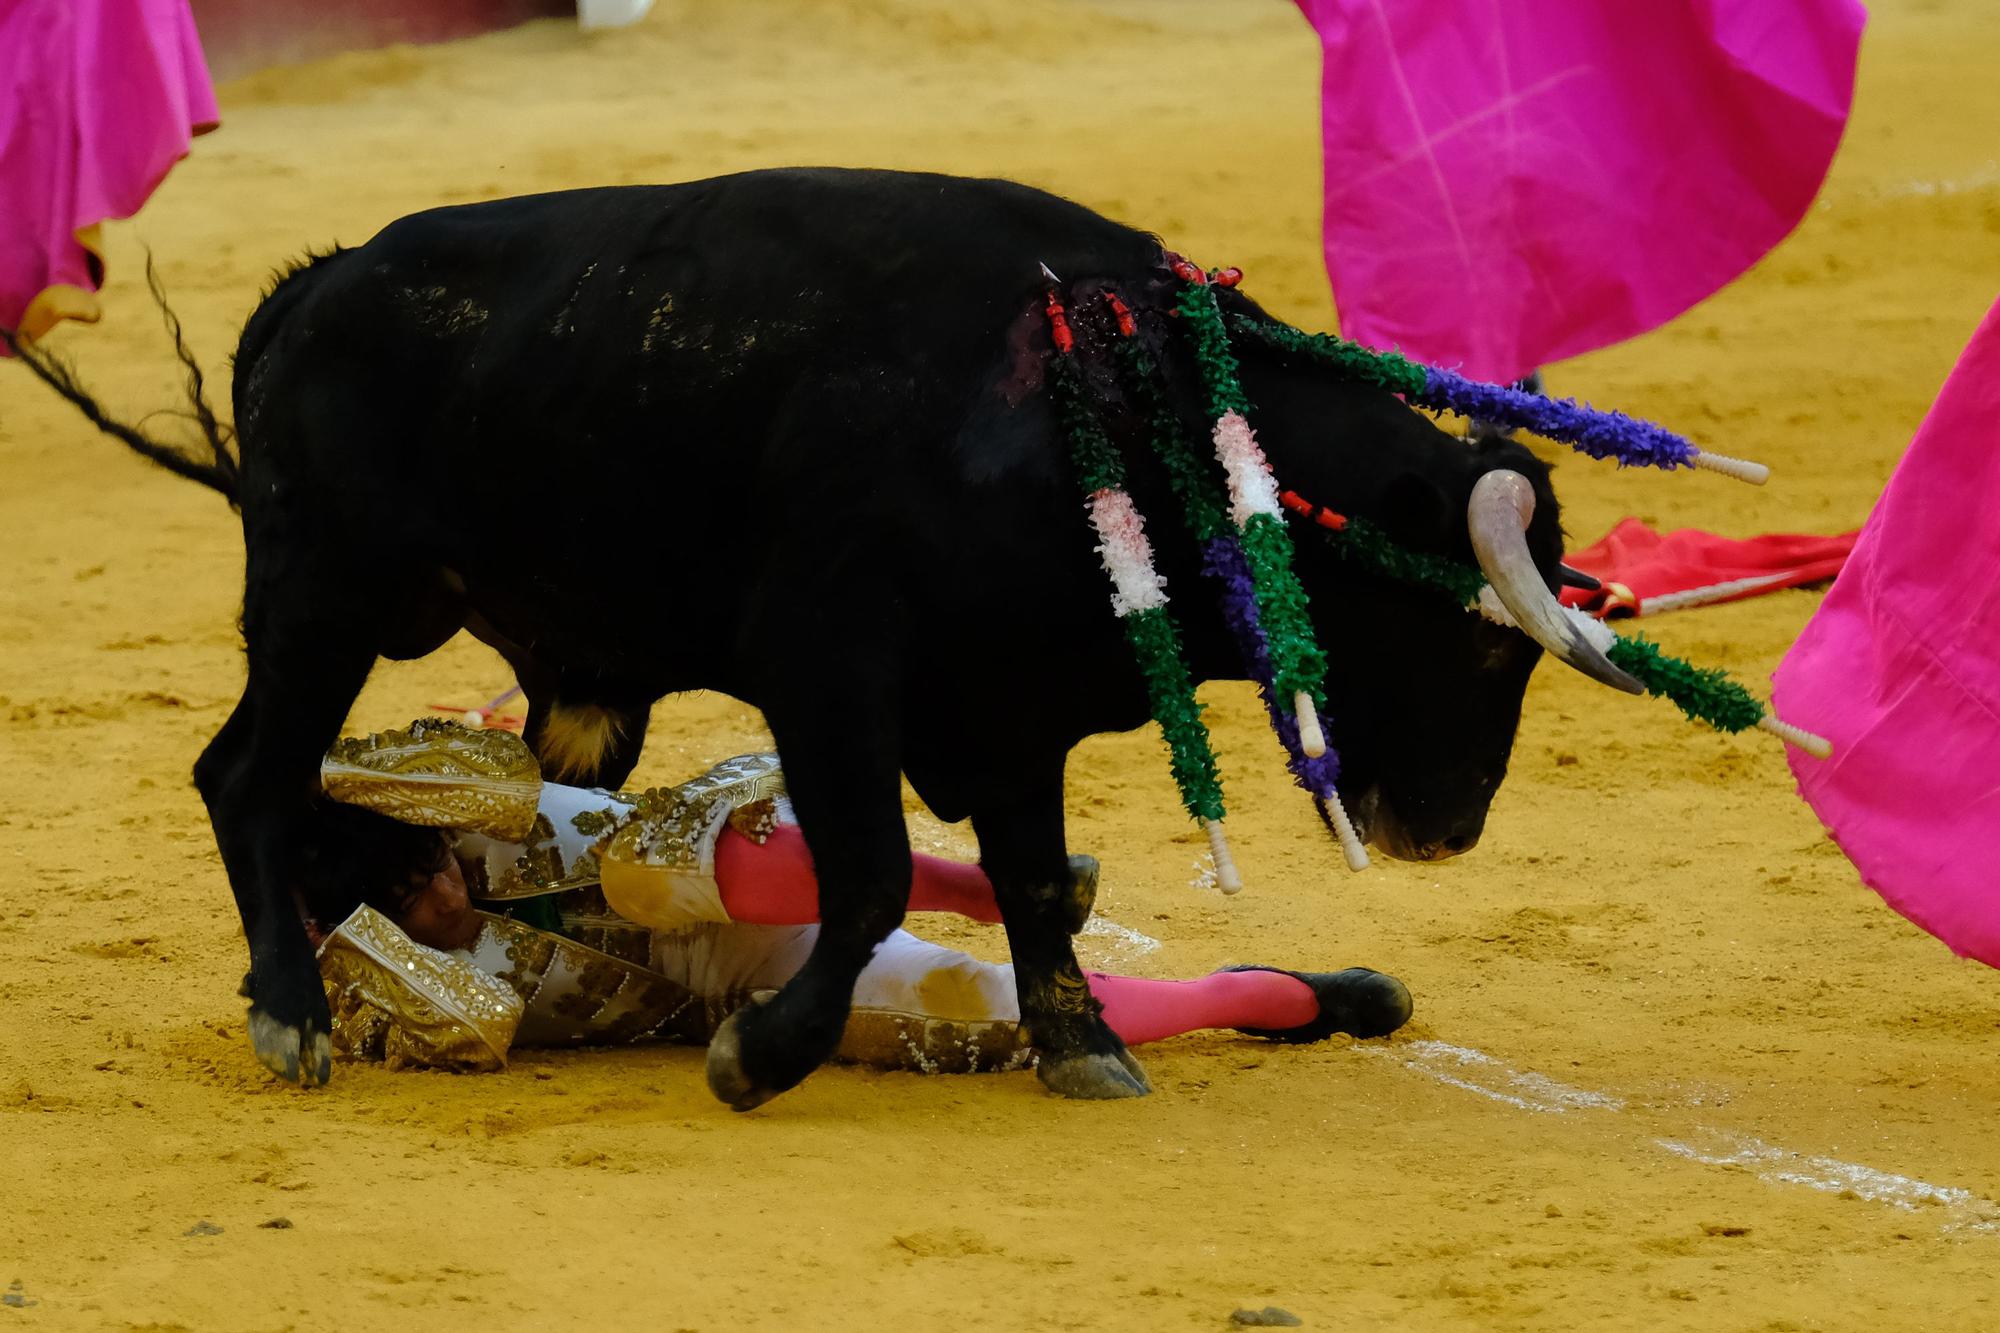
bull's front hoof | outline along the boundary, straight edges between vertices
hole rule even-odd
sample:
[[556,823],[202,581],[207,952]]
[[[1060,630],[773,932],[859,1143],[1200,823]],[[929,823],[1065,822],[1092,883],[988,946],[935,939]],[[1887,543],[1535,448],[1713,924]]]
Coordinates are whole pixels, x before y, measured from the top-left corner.
[[1100,877],[1100,867],[1095,857],[1079,854],[1069,857],[1070,891],[1064,905],[1065,925],[1069,934],[1074,935],[1082,931],[1092,915]]
[[247,1032],[258,1061],[284,1082],[307,1087],[323,1086],[332,1075],[331,1013],[322,978],[301,931],[296,938],[297,958],[288,957],[284,949],[274,947],[261,954],[253,949],[253,964],[237,992],[250,1000],[246,1022]]
[[286,1023],[259,1007],[253,1006],[247,1020],[248,1033],[258,1060],[275,1075],[286,1082],[308,1087],[325,1085],[330,1079],[332,1070],[332,1049],[326,1022],[307,1018],[297,1023]]
[[1114,1054],[1104,1053],[1041,1056],[1037,1065],[1038,1077],[1049,1090],[1066,1098],[1085,1100],[1108,1100],[1146,1096],[1153,1090],[1143,1068],[1129,1052],[1121,1050]]
[[754,1005],[766,1003],[770,997],[767,993],[753,998],[753,1005],[746,1005],[728,1016],[717,1030],[708,1047],[706,1062],[706,1076],[711,1092],[734,1111],[751,1111],[772,1099],[785,1089],[763,1084],[751,1076],[744,1064],[744,1026]]

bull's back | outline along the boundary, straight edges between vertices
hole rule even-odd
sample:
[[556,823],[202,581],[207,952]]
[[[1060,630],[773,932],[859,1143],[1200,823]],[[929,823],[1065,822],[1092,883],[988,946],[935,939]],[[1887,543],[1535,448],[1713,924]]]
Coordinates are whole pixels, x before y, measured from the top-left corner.
[[905,405],[914,417],[937,412],[1004,355],[1007,331],[1042,285],[1040,263],[1066,274],[1142,269],[1158,251],[1150,238],[1062,199],[1014,183],[880,171],[786,168],[676,185],[575,190],[431,210],[393,223],[365,245],[314,266],[278,333],[239,361],[239,374],[252,375],[273,346],[283,354],[282,376],[356,372],[395,406],[396,430],[421,435],[446,467],[532,465],[552,443],[577,456],[610,447],[678,457],[696,446],[695,427],[727,423],[740,441],[776,420],[795,384],[853,377],[865,393],[870,374],[895,366],[912,384]]
[[[606,608],[579,594],[607,569],[655,568],[684,556],[727,566],[723,577],[753,583],[761,560],[790,542],[827,540],[797,525],[838,514],[845,539],[871,533],[924,566],[926,550],[958,567],[983,560],[949,518],[1016,460],[1055,474],[1061,449],[1044,426],[993,425],[995,384],[1008,378],[1047,266],[1065,276],[1146,272],[1159,254],[1152,238],[1054,196],[1006,182],[887,172],[795,168],[683,184],[579,190],[431,210],[393,223],[365,245],[322,262],[275,294],[281,315],[247,330],[238,383],[255,385],[250,451],[355,511],[342,520],[365,524],[378,495],[431,495],[438,510],[410,530],[472,584],[508,589],[495,616],[540,624],[573,618],[579,643]],[[1002,461],[964,456],[965,425],[983,414]],[[717,619],[685,626],[692,636],[725,639],[732,627]],[[720,587],[704,614],[723,618],[732,589]],[[1020,504],[1022,488],[997,487],[988,494]],[[990,558],[996,568],[1018,556],[1011,546]],[[634,661],[661,647],[635,641]]]

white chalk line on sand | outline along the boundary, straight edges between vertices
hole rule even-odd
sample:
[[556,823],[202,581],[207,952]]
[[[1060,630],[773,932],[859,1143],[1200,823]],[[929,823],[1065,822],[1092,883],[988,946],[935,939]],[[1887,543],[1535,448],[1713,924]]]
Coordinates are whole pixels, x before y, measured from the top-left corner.
[[1142,932],[1102,917],[1093,915],[1086,923],[1080,934],[1084,936],[1106,938],[1142,954],[1154,952],[1161,948],[1160,941]]
[[1419,1040],[1398,1048],[1387,1048],[1391,1053],[1403,1055],[1406,1066],[1440,1082],[1525,1111],[1556,1114],[1583,1109],[1621,1110],[1626,1105],[1622,1099],[1606,1094],[1569,1087],[1536,1072],[1514,1070],[1486,1053],[1437,1041]]
[[[1705,1151],[1681,1140],[1657,1139],[1655,1145],[1674,1155],[1705,1165],[1748,1169],[1766,1181],[1796,1185],[1828,1193],[1845,1193],[1913,1212],[1921,1206],[1942,1206],[1948,1209],[1967,1210],[1980,1201],[1970,1190],[1933,1185],[1924,1181],[1826,1157],[1803,1155],[1751,1137],[1731,1137]],[[1970,1224],[1974,1230],[2000,1230],[2000,1221],[1981,1219]]]
[[1991,161],[1959,178],[1910,179],[1903,181],[1855,186],[1836,193],[1823,195],[1814,206],[1821,211],[1828,211],[1852,201],[1895,200],[1909,198],[1949,197],[1986,190],[2000,184],[2000,164]]
[[1960,179],[1914,179],[1878,188],[1878,197],[1891,198],[1920,197],[1945,197],[1982,190],[2000,183],[2000,164],[1989,162],[1981,168]]
[[[1825,1156],[1803,1154],[1754,1138],[1697,1126],[1682,1138],[1650,1138],[1647,1145],[1682,1160],[1717,1168],[1747,1170],[1768,1184],[1796,1186],[1837,1195],[1846,1195],[1912,1212],[1925,1208],[1941,1208],[1949,1219],[1941,1229],[2000,1234],[2000,1205],[1965,1189],[1940,1185]],[[1363,1046],[1356,1049],[1397,1060],[1406,1067],[1433,1080],[1495,1102],[1537,1114],[1625,1111],[1629,1102],[1613,1094],[1572,1087],[1533,1071],[1517,1070],[1485,1052],[1433,1040],[1419,1040],[1396,1046]]]

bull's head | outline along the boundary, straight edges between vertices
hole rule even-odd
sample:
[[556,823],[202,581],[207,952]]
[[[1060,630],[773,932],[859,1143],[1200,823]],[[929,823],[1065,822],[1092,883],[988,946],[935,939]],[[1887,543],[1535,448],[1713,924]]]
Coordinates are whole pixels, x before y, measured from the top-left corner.
[[1380,393],[1323,382],[1308,387],[1283,374],[1267,380],[1245,365],[1245,379],[1260,410],[1262,436],[1281,482],[1331,508],[1365,517],[1407,549],[1478,564],[1518,629],[1483,618],[1435,590],[1396,580],[1343,557],[1304,520],[1293,521],[1300,573],[1312,600],[1316,630],[1329,655],[1328,710],[1341,763],[1340,791],[1360,833],[1379,850],[1404,860],[1436,860],[1468,851],[1479,839],[1491,800],[1506,772],[1528,680],[1544,649],[1600,681],[1637,693],[1640,686],[1579,635],[1555,598],[1562,575],[1562,535],[1548,468],[1522,446],[1502,439],[1466,444]]

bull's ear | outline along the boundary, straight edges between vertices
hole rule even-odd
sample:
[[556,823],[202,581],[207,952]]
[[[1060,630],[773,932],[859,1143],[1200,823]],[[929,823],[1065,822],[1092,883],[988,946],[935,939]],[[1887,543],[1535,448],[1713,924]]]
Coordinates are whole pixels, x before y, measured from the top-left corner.
[[1393,479],[1385,489],[1379,505],[1376,522],[1394,539],[1404,545],[1421,550],[1448,549],[1453,544],[1454,522],[1462,528],[1462,507],[1454,508],[1444,490],[1430,478],[1414,472],[1406,472]]

